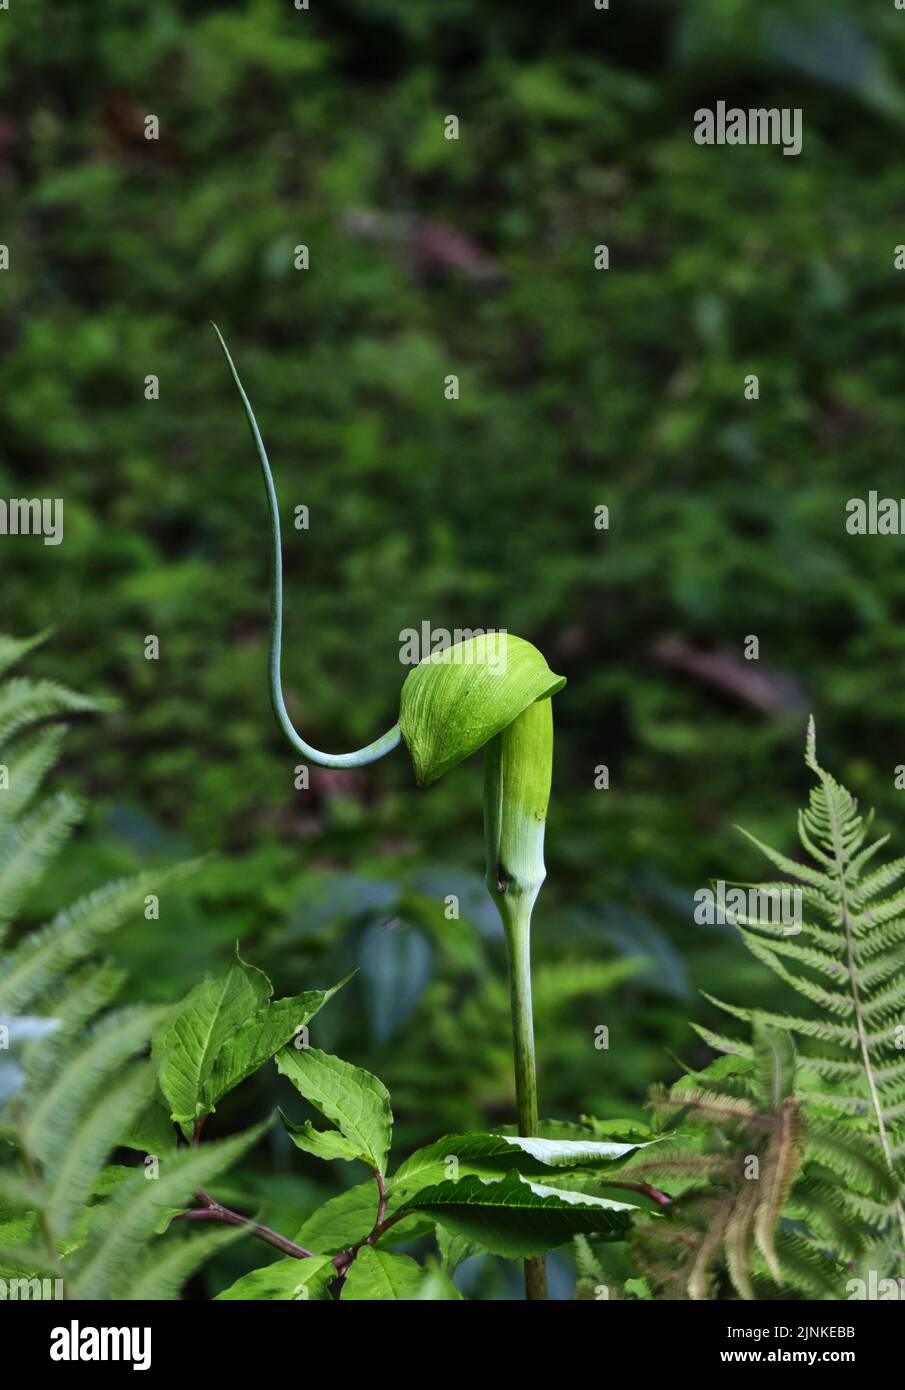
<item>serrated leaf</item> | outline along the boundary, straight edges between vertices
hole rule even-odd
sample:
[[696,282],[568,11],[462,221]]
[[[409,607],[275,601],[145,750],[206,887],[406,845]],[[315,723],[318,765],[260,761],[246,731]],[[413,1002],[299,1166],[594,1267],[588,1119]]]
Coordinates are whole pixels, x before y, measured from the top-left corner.
[[451,1277],[460,1264],[472,1257],[483,1253],[483,1247],[478,1243],[463,1237],[452,1234],[440,1225],[436,1227],[436,1238],[443,1268],[447,1275]]
[[281,1119],[286,1130],[297,1148],[323,1160],[366,1160],[368,1156],[363,1153],[360,1145],[336,1131],[318,1131],[309,1120],[300,1125],[296,1125],[281,1112]]
[[524,1179],[514,1172],[493,1183],[471,1176],[457,1181],[446,1181],[423,1189],[406,1199],[406,1208],[427,1211],[450,1232],[478,1241],[486,1251],[509,1258],[530,1258],[568,1242],[576,1233],[621,1236],[629,1229],[633,1208],[630,1204],[554,1188]]
[[248,1273],[216,1296],[216,1301],[305,1301],[326,1299],[328,1286],[337,1278],[336,1270],[329,1258],[314,1255],[303,1259],[286,1258]]
[[274,1001],[260,1009],[226,1040],[215,1059],[211,1073],[203,1088],[203,1101],[206,1111],[213,1111],[221,1098],[249,1076],[290,1042],[302,1027],[306,1026],[329,999],[350,980],[351,974],[328,990],[306,991],[294,997]]
[[447,1136],[417,1151],[402,1163],[392,1178],[392,1189],[441,1180],[450,1176],[449,1167],[453,1162],[458,1176],[483,1176],[500,1177],[508,1170],[529,1174],[541,1174],[550,1169],[581,1171],[605,1170],[635,1151],[661,1141],[657,1139],[631,1142],[535,1138],[475,1132],[463,1135]]
[[341,1295],[342,1301],[375,1301],[408,1300],[415,1298],[423,1280],[422,1270],[414,1260],[407,1256],[365,1246],[359,1252],[348,1271]]
[[172,1119],[186,1129],[213,1108],[205,1100],[205,1089],[217,1058],[226,1043],[269,998],[271,985],[263,973],[245,963],[238,955],[224,975],[201,983],[190,992],[179,1011],[168,1023],[155,1041],[154,1054],[160,1065],[160,1087],[170,1105]]
[[428,785],[483,746],[535,701],[550,697],[562,688],[566,680],[552,673],[541,653],[531,644],[510,634],[498,634],[498,639],[473,637],[423,659],[408,675],[401,691],[400,731],[412,757],[419,785]]
[[373,1168],[385,1173],[392,1127],[392,1114],[389,1094],[384,1085],[370,1073],[339,1058],[312,1048],[299,1049],[285,1048],[276,1056],[278,1070],[289,1079],[300,1093],[340,1130],[341,1134],[357,1147],[363,1160]]

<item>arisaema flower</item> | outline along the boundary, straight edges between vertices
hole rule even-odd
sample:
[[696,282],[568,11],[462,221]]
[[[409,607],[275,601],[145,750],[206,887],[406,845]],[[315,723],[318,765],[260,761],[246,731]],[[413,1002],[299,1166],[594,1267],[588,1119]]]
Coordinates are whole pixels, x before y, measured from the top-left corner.
[[[541,654],[530,642],[501,631],[473,637],[431,654],[411,670],[402,686],[399,722],[373,742],[349,753],[327,754],[307,743],[292,725],[281,689],[282,563],[278,501],[265,447],[250,403],[219,329],[213,324],[242,402],[263,472],[271,529],[271,605],[268,664],[270,696],[277,722],[293,749],[311,762],[329,768],[354,768],[370,764],[395,749],[402,738],[412,758],[418,784],[426,787],[483,747],[485,751],[484,825],[487,886],[504,922],[509,964],[519,1134],[531,1138],[538,1130],[530,971],[530,933],[532,910],[545,877],[543,843],[552,772],[553,731],[551,698],[566,681],[552,672]],[[540,1258],[525,1261],[528,1298],[545,1298],[544,1261]]]

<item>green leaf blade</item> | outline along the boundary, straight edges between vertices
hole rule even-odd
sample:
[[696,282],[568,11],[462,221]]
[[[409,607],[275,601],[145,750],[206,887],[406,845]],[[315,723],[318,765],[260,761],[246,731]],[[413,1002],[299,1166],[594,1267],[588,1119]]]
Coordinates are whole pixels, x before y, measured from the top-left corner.
[[365,1246],[357,1255],[348,1272],[341,1295],[342,1301],[403,1301],[415,1299],[423,1282],[423,1272],[417,1263],[410,1257]]
[[416,1193],[405,1201],[410,1209],[427,1211],[452,1234],[478,1241],[488,1252],[510,1258],[532,1258],[567,1242],[577,1233],[621,1237],[629,1228],[634,1206],[577,1192],[560,1190],[522,1179],[516,1174],[509,1174],[498,1182],[486,1182],[474,1177],[432,1185]]
[[295,1049],[290,1047],[282,1050],[275,1058],[279,1071],[289,1079],[300,1093],[340,1130],[341,1134],[358,1148],[365,1162],[381,1174],[385,1173],[392,1129],[392,1116],[389,1093],[380,1081],[370,1073],[339,1058],[312,1048]]

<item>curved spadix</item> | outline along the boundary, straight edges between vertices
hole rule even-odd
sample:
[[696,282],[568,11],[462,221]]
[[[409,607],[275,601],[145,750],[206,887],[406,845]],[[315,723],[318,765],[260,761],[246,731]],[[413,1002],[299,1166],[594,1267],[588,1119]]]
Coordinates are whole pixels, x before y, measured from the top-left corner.
[[278,500],[266,450],[251,404],[219,328],[212,323],[243,406],[262,470],[267,498],[271,533],[271,600],[268,669],[271,702],[278,725],[291,746],[304,757],[323,767],[332,768],[358,768],[372,763],[395,749],[399,742],[399,727],[395,725],[373,742],[349,753],[331,754],[319,750],[302,738],[291,721],[284,702],[281,679],[282,612],[282,559]]
[[504,632],[472,637],[425,657],[408,675],[402,689],[399,728],[412,757],[419,786],[433,782],[491,740],[536,701],[551,697],[565,685],[565,678],[552,673],[539,650],[525,640]]

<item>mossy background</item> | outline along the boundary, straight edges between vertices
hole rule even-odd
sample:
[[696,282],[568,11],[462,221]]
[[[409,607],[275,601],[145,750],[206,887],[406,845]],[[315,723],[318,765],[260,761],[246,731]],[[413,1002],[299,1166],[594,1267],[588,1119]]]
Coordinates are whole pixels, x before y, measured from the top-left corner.
[[[591,4],[313,0],[307,13],[287,1],[109,0],[97,7],[13,3],[0,17],[0,233],[12,263],[0,277],[0,496],[63,496],[66,540],[0,539],[0,626],[20,636],[55,620],[58,632],[30,668],[120,701],[118,714],[73,729],[62,780],[92,799],[92,823],[31,909],[30,920],[116,872],[205,850],[216,853],[191,890],[115,941],[139,996],[172,1000],[225,960],[235,938],[286,994],[361,972],[318,1022],[318,1042],[379,1073],[395,1095],[399,1146],[511,1118],[513,1099],[501,933],[481,888],[481,759],[420,793],[403,753],[357,774],[314,772],[309,793],[293,790],[295,759],[274,728],[265,688],[268,558],[263,491],[243,419],[207,320],[216,317],[233,349],[270,447],[286,525],[286,697],[299,728],[319,746],[341,750],[373,738],[396,718],[404,627],[505,627],[535,642],[570,683],[555,702],[557,746],[546,887],[535,919],[541,1108],[548,1116],[639,1114],[647,1085],[706,1055],[688,1024],[715,1018],[698,988],[743,1004],[778,988],[725,929],[694,926],[691,894],[714,877],[753,880],[762,868],[733,823],[792,848],[806,713],[816,713],[821,758],[905,842],[905,811],[893,777],[905,754],[902,713],[904,541],[845,533],[849,497],[905,494],[904,275],[893,263],[905,235],[905,16],[888,0],[612,0],[608,13]],[[697,147],[692,113],[718,101],[803,108],[805,149]],[[357,1175],[305,1161],[276,1135],[250,1175],[271,1222],[289,1231],[326,1190]],[[240,1123],[286,1094],[274,1072],[223,1107],[223,1126]],[[688,652],[713,655],[734,689],[689,670]],[[461,895],[462,921],[445,921],[446,894]],[[461,400],[443,399],[446,374],[460,375]],[[760,401],[744,400],[744,376],[760,375]],[[160,636],[161,660],[144,660],[145,634]],[[290,526],[298,503],[310,507],[310,531]],[[760,663],[742,659],[747,635],[760,638]],[[292,268],[296,244],[310,246],[310,270]],[[610,246],[610,272],[593,269],[597,244]],[[160,141],[143,139],[146,114],[160,118]],[[447,113],[462,123],[457,143],[442,138]],[[160,401],[143,399],[149,373],[160,377]],[[485,1293],[501,1292],[503,1273],[485,1270]],[[610,767],[610,791],[594,790],[597,765]],[[609,532],[594,527],[597,505],[610,507]],[[597,1025],[609,1027],[609,1050],[594,1048]]]

